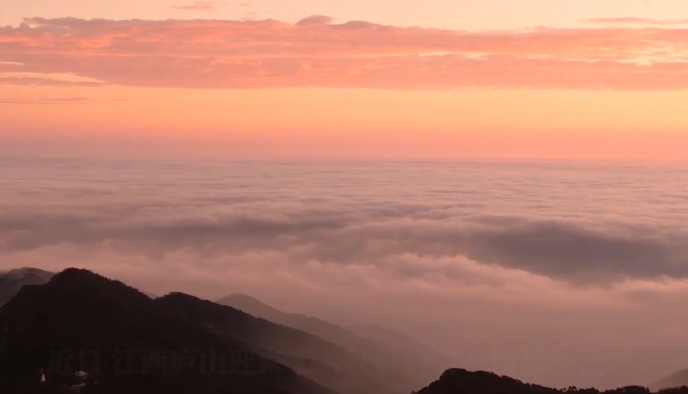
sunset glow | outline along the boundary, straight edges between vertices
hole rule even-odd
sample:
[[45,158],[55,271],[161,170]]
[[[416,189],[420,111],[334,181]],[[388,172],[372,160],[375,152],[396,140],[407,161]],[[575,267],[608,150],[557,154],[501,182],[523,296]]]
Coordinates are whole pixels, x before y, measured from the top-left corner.
[[[0,0],[0,394],[95,394],[688,394],[688,0]],[[74,366],[92,354],[90,366]]]
[[[363,2],[300,2],[296,8],[266,0],[246,3],[150,1],[143,6],[103,4],[96,9],[72,0],[58,10],[48,2],[36,2],[31,10],[7,2],[0,6],[4,27],[0,29],[0,107],[5,125],[0,135],[16,153],[51,149],[55,155],[92,151],[95,144],[118,155],[116,147],[134,143],[139,149],[177,155],[307,156],[548,158],[553,157],[612,159],[686,159],[688,112],[688,24],[672,13],[674,2],[624,2],[624,14],[612,14],[612,7],[587,1],[490,1],[491,16],[485,5],[437,0],[422,13],[413,13],[420,5],[413,1],[395,2],[392,13],[380,14],[382,0],[366,7]],[[52,141],[47,148],[35,143],[37,136]],[[163,146],[173,139],[182,145],[173,150]],[[511,12],[508,25],[496,14]],[[470,23],[460,23],[468,14],[475,16]],[[346,20],[365,13],[369,19]]]

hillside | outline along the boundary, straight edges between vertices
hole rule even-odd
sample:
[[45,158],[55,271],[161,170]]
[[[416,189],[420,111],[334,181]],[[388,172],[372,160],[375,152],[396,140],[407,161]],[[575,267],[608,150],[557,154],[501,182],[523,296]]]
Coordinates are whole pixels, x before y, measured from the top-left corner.
[[361,335],[338,325],[317,318],[294,313],[288,313],[280,311],[250,296],[243,294],[234,294],[216,301],[217,303],[233,307],[255,316],[283,325],[307,332],[340,346],[352,352],[365,361],[405,376],[411,381],[413,386],[421,387],[429,381],[434,379],[447,368],[455,363],[448,358],[423,346],[409,346],[405,343],[398,343],[393,339],[383,343],[373,338],[376,334]]
[[160,393],[197,394],[264,394],[335,394],[328,389],[298,374],[289,368],[252,352],[238,341],[216,335],[200,324],[161,307],[144,294],[119,282],[110,280],[85,270],[69,269],[56,275],[44,286],[24,286],[13,299],[0,309],[0,392],[11,393],[35,392],[42,368],[50,384],[70,378],[75,370],[82,369],[95,375],[103,392],[115,394],[156,394]]
[[242,341],[254,351],[281,362],[307,377],[312,379],[343,394],[375,393],[380,394],[407,394],[412,390],[418,388],[401,374],[381,369],[360,359],[357,355],[341,347],[309,333],[252,316],[234,308],[203,300],[180,293],[174,293],[155,300],[156,304],[166,307],[171,311],[182,314],[191,320],[203,323],[216,332]]
[[3,272],[0,272],[0,306],[2,306],[18,293],[21,288],[26,285],[41,285],[47,283],[54,274],[54,273],[34,268],[21,268]]
[[[604,391],[599,391],[593,388],[581,389],[574,387],[561,390],[525,383],[509,377],[482,371],[472,372],[461,369],[451,369],[444,372],[440,378],[425,388],[411,394],[560,394],[564,393],[577,394],[651,394],[650,390],[644,387],[632,386]],[[688,394],[688,387],[665,390],[660,391],[661,394]]]
[[363,338],[342,327],[314,317],[293,313],[288,313],[280,311],[250,296],[243,294],[234,294],[216,301],[219,304],[233,307],[252,315],[258,317],[280,324],[305,331],[346,348],[354,351],[372,346],[380,346],[372,341]]
[[650,384],[651,388],[656,390],[675,387],[688,386],[688,368],[680,371],[676,372],[657,381]]
[[434,375],[438,374],[451,365],[455,365],[456,361],[423,343],[419,340],[413,337],[396,330],[375,326],[359,326],[348,328],[353,332],[364,338],[371,339],[384,345],[406,358],[415,360],[434,369]]

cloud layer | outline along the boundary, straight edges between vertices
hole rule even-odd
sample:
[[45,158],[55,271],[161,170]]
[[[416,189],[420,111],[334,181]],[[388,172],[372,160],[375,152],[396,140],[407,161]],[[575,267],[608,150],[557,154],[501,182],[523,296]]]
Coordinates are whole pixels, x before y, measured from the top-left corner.
[[631,17],[622,17],[620,18],[596,18],[585,20],[589,23],[598,24],[627,24],[650,25],[662,26],[677,25],[688,25],[688,19],[676,19],[670,20],[654,19]]
[[47,105],[64,104],[68,104],[83,103],[91,101],[91,100],[85,97],[71,97],[67,98],[42,98],[35,100],[18,99],[6,98],[0,98],[0,104],[28,104]]
[[[26,191],[21,184],[4,184],[5,196],[0,214],[0,253],[12,253],[65,244],[99,247],[105,242],[122,253],[134,253],[156,258],[180,249],[193,250],[206,256],[241,253],[251,250],[283,254],[288,261],[298,264],[310,261],[347,266],[377,264],[403,256],[421,259],[461,258],[485,265],[517,270],[573,284],[603,285],[630,280],[688,279],[688,231],[684,224],[688,216],[688,189],[679,182],[686,169],[644,176],[632,168],[615,176],[583,178],[586,169],[545,169],[522,167],[508,171],[496,165],[444,164],[438,169],[430,165],[384,164],[381,171],[372,165],[354,167],[351,174],[340,173],[332,163],[317,171],[302,165],[287,166],[232,163],[232,168],[206,167],[186,174],[191,179],[173,180],[174,168],[142,169],[143,173],[163,179],[158,189],[122,172],[121,186],[134,188],[126,197],[116,190],[117,185],[99,187],[90,180],[84,183],[37,185]],[[427,273],[422,268],[401,262],[385,268],[400,276],[421,277]],[[456,279],[462,274],[458,267],[440,264],[433,273]],[[225,181],[204,179],[216,170],[226,175]],[[46,103],[81,101],[87,98],[45,99]],[[517,178],[530,179],[531,185],[518,185]],[[329,171],[334,171],[333,180],[325,179]],[[54,199],[44,200],[45,194],[54,194]],[[157,196],[175,192],[169,199]],[[264,180],[264,171],[275,172]],[[124,169],[116,167],[111,170],[118,174]],[[392,175],[399,183],[386,180]]]
[[211,11],[216,9],[217,7],[215,3],[211,1],[196,1],[192,3],[185,5],[176,5],[171,8],[183,10],[204,11]]
[[[336,24],[327,16],[312,16],[294,24],[273,21],[227,21],[209,20],[175,21],[50,19],[32,18],[19,26],[0,28],[0,75],[7,72],[72,74],[112,84],[149,87],[212,88],[334,87],[345,88],[433,89],[468,87],[497,88],[660,90],[688,88],[688,29],[627,28],[560,29],[540,28],[524,31],[467,32],[410,27],[385,26],[359,21]],[[36,81],[15,78],[4,83],[32,83]]]
[[236,292],[249,293],[282,308],[350,324],[389,324],[435,343],[463,360],[463,367],[487,369],[546,384],[611,386],[650,381],[682,366],[688,340],[684,302],[688,292],[687,169],[551,164],[510,164],[421,162],[141,162],[49,160],[21,161],[0,160],[0,268],[32,266],[54,271],[73,266],[89,268],[159,295],[176,289],[212,299]]

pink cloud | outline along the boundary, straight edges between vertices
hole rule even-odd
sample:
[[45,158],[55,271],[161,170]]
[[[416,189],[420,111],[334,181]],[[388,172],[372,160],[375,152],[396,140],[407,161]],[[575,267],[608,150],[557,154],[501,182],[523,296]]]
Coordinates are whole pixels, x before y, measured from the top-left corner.
[[616,28],[570,29],[539,28],[530,30],[473,32],[385,26],[359,21],[336,24],[327,16],[311,16],[294,25],[273,20],[251,21],[220,21],[214,20],[172,21],[51,19],[32,18],[18,27],[0,27],[0,82],[4,72],[71,74],[113,84],[148,87],[217,88],[336,87],[341,88],[431,89],[471,87],[493,88],[660,90],[688,88],[688,29]]
[[30,104],[45,105],[66,104],[81,103],[93,101],[88,98],[84,97],[69,97],[67,98],[42,98],[35,100],[18,99],[10,98],[0,98],[0,104]]
[[183,10],[189,10],[208,11],[216,9],[216,4],[211,1],[196,1],[191,4],[187,5],[172,6],[172,8]]
[[296,25],[304,26],[311,25],[329,25],[333,23],[334,19],[330,17],[326,16],[318,15],[314,15],[303,19],[296,23]]
[[688,19],[663,20],[655,19],[642,18],[632,17],[623,17],[619,18],[597,18],[587,19],[586,22],[594,24],[630,24],[653,25],[661,26],[662,25],[683,25],[688,24]]

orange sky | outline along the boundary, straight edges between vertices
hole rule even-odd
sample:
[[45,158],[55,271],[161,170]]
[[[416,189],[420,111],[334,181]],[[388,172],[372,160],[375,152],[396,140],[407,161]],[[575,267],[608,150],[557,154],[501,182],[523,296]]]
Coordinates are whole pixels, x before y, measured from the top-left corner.
[[538,0],[478,2],[470,1],[397,1],[392,8],[387,1],[300,1],[296,7],[279,1],[227,2],[111,2],[70,0],[63,2],[35,1],[29,6],[13,0],[0,3],[0,54],[0,139],[3,153],[76,154],[94,153],[133,154],[264,156],[479,157],[653,159],[688,159],[688,75],[688,15],[678,1],[546,1]]

